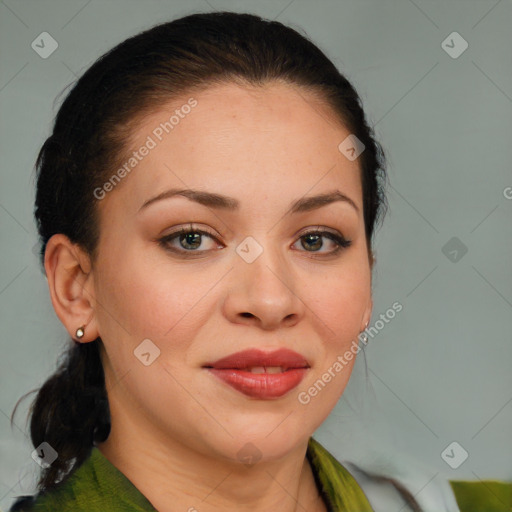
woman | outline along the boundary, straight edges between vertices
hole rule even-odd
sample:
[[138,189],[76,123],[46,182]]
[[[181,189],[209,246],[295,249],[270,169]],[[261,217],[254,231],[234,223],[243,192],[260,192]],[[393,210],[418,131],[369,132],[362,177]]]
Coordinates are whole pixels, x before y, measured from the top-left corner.
[[293,29],[246,14],[214,13],[193,15],[157,26],[125,41],[99,59],[79,80],[60,108],[53,131],[39,153],[36,210],[44,266],[55,311],[74,341],[58,372],[43,385],[33,405],[30,436],[43,469],[36,498],[21,498],[11,510],[236,510],[269,511],[385,510],[366,495],[361,482],[384,482],[400,509],[421,510],[414,497],[399,482],[344,467],[311,437],[336,404],[346,387],[355,359],[349,356],[371,318],[372,235],[384,211],[384,154],[367,123],[357,92],[319,49]]

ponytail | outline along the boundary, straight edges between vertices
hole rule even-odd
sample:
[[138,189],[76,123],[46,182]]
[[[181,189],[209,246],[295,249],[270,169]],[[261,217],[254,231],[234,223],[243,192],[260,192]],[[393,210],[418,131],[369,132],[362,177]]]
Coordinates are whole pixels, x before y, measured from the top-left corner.
[[[43,468],[37,484],[37,490],[42,493],[52,489],[66,481],[74,470],[78,468],[89,456],[94,445],[107,439],[110,431],[110,416],[104,378],[104,374],[99,351],[100,337],[93,342],[83,343],[74,342],[64,354],[56,372],[46,381],[40,389],[30,408],[30,433],[32,443],[36,449],[41,443],[46,442],[57,452],[57,458],[47,467]],[[11,417],[11,425],[17,407],[22,397],[17,403]]]

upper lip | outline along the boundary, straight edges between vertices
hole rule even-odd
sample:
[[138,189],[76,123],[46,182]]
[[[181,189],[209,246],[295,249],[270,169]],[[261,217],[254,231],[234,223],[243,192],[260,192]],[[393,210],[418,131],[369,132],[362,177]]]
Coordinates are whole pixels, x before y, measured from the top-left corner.
[[242,369],[254,367],[282,367],[284,370],[292,368],[308,368],[309,364],[305,357],[298,353],[288,349],[282,348],[268,353],[258,349],[250,349],[235,353],[210,363],[206,363],[203,367],[207,367],[221,369]]

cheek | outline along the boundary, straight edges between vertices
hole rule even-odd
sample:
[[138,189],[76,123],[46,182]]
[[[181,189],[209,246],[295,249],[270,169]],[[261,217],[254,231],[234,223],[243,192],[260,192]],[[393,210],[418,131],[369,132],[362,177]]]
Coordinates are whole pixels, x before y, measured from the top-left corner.
[[362,264],[348,266],[340,270],[332,271],[327,278],[317,286],[307,288],[303,295],[314,305],[313,310],[315,314],[323,323],[326,335],[331,338],[333,344],[346,344],[359,334],[363,317],[371,299],[371,281],[369,268]]
[[113,258],[100,267],[97,280],[98,292],[98,302],[102,305],[101,326],[112,335],[132,338],[133,343],[148,338],[168,349],[169,344],[166,340],[173,340],[173,346],[179,345],[182,333],[187,333],[186,337],[191,338],[200,324],[196,318],[201,315],[207,301],[203,300],[213,285],[221,276],[212,275],[212,272],[194,272],[180,268],[172,268],[161,261],[153,261],[143,253],[125,251],[122,259]]

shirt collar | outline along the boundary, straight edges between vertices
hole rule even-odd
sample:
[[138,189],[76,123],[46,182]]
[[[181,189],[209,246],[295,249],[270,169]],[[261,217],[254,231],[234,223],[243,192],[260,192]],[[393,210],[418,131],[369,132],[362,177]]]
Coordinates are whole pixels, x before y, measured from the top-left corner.
[[[140,512],[157,511],[150,502],[121,471],[116,468],[102,453],[95,445],[92,450],[89,459],[80,467],[72,477],[73,494],[78,497],[84,489],[93,487],[95,491],[94,498],[103,504],[107,501],[119,510],[119,505],[127,505],[132,510]],[[356,480],[342,464],[338,461],[317,441],[311,437],[308,443],[306,456],[310,463],[317,486],[329,512],[347,511],[368,512],[373,512],[369,502]]]

